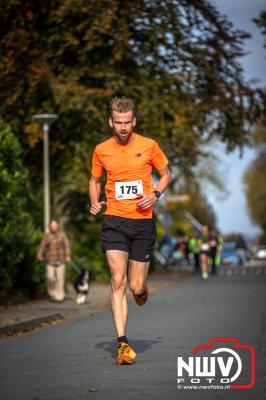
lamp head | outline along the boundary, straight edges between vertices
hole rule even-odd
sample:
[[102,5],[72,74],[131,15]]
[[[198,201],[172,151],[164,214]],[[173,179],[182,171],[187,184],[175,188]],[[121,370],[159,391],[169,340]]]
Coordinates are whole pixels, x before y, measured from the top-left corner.
[[33,115],[33,119],[43,124],[43,125],[46,124],[51,125],[58,117],[58,115],[56,114],[45,113],[43,114],[39,114]]

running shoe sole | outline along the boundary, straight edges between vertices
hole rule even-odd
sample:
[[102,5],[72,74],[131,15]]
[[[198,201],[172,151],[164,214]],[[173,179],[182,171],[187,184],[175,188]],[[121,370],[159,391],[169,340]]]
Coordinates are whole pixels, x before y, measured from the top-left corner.
[[139,306],[143,306],[147,301],[149,293],[148,291],[148,287],[146,285],[144,293],[140,294],[137,294],[133,293],[133,296],[136,302]]

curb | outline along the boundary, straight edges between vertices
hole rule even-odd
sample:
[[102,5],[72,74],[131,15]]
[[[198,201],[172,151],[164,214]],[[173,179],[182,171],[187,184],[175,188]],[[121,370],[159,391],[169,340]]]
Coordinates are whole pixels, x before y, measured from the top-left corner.
[[60,313],[52,313],[54,314],[49,314],[45,316],[39,317],[13,324],[5,326],[0,328],[0,339],[9,336],[11,336],[26,332],[43,326],[41,325],[43,325],[59,321],[64,319],[64,316]]

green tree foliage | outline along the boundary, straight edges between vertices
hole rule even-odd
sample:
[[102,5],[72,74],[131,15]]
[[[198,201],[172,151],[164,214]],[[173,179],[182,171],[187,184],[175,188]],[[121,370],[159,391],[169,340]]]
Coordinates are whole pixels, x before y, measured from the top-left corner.
[[248,207],[252,220],[265,231],[266,231],[266,172],[266,152],[261,152],[256,159],[249,168],[245,174],[244,179],[244,184]]
[[34,112],[46,110],[59,112],[61,117],[56,126],[57,135],[53,139],[54,152],[66,161],[68,155],[61,151],[84,140],[87,145],[97,143],[100,133],[106,133],[105,124],[108,111],[107,107],[110,97],[119,92],[135,98],[138,105],[140,127],[145,133],[154,135],[164,140],[166,147],[172,151],[172,160],[184,166],[195,163],[198,155],[198,142],[205,137],[216,135],[231,148],[245,143],[248,123],[252,122],[257,115],[259,106],[254,91],[244,80],[238,58],[244,54],[242,41],[250,35],[233,29],[232,24],[205,0],[192,2],[187,0],[137,0],[133,2],[114,0],[79,1],[61,0],[52,1],[12,0],[6,2],[2,0],[0,26],[2,56],[0,63],[1,85],[1,110],[17,132],[27,131],[21,140],[27,145],[35,145],[39,137],[32,124],[25,128]]
[[[253,19],[253,20],[257,25],[260,29],[261,27],[262,33],[265,37],[266,35],[266,11],[264,10],[263,12],[262,10],[258,17]],[[266,46],[266,40],[264,46],[265,48]]]
[[34,257],[33,252],[35,248],[34,243],[38,237],[39,232],[34,230],[32,217],[29,211],[27,211],[30,207],[30,195],[27,175],[23,168],[21,159],[22,153],[21,147],[17,139],[13,134],[9,126],[0,119],[0,185],[1,189],[0,206],[0,296],[3,297],[12,290],[22,287],[33,293],[35,287],[35,283],[33,279]]
[[266,232],[266,167],[266,124],[262,122],[256,129],[253,133],[253,145],[257,153],[257,156],[255,160],[247,170],[245,174],[243,179],[248,208],[251,217],[254,222],[255,223],[262,228],[263,231]]
[[[266,118],[264,114],[256,128],[252,134],[252,143],[257,153],[257,157],[255,160],[247,170],[243,178],[245,191],[249,213],[254,223],[261,227],[263,231],[262,239],[266,244]],[[266,35],[266,11],[262,11],[258,18],[253,19],[261,29],[264,36]]]

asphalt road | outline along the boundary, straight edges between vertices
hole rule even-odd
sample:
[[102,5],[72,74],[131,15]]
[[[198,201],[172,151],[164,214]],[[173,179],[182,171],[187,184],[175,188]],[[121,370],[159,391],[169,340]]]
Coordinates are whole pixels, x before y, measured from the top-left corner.
[[[265,308],[266,292],[266,273],[255,275],[236,275],[211,277],[207,282],[192,276],[151,295],[147,304],[141,308],[130,301],[128,335],[131,344],[138,353],[136,363],[131,366],[115,366],[115,342],[111,315],[109,311],[104,311],[18,336],[9,338],[0,342],[0,397],[5,400],[71,400],[104,399],[108,400],[185,399],[265,399],[266,387],[266,312]],[[185,357],[191,356],[193,346],[200,344],[205,344],[214,337],[235,337],[242,343],[254,346],[257,356],[256,384],[252,389],[246,390],[190,390],[177,388],[177,356]],[[245,358],[243,370],[248,367],[249,363]],[[247,372],[243,378],[248,379]]]

